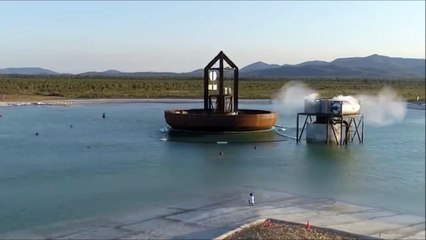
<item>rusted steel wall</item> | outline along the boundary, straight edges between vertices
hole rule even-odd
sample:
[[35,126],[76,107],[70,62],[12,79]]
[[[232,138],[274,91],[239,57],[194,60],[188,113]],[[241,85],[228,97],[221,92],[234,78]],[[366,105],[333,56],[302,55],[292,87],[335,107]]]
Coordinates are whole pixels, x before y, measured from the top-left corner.
[[277,113],[268,111],[244,109],[239,110],[237,114],[230,114],[210,113],[202,109],[191,109],[187,110],[169,110],[165,111],[166,122],[174,129],[200,131],[251,131],[271,129],[276,122],[277,118]]

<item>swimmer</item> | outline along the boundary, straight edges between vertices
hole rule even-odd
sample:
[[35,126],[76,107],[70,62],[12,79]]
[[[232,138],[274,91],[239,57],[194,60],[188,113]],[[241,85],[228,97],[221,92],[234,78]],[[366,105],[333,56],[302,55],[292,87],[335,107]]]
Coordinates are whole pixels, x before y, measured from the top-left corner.
[[37,132],[34,134],[37,136],[40,134]]
[[106,116],[104,112],[102,115],[102,118],[105,118]]
[[224,153],[222,152],[220,152],[219,155],[224,155]]

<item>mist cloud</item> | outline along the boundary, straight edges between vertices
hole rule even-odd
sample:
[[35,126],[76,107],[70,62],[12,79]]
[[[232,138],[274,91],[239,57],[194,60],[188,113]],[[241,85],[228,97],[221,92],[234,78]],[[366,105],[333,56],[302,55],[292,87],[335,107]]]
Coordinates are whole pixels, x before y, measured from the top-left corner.
[[[361,94],[354,96],[344,96],[340,95],[333,98],[333,99],[347,102],[353,105],[360,103],[360,112],[365,115],[365,123],[369,125],[378,127],[391,125],[400,122],[405,118],[407,106],[406,101],[397,95],[393,89],[389,87],[385,87],[376,95]],[[314,90],[301,83],[292,81],[284,85],[279,91],[275,93],[272,99],[273,106],[275,110],[285,115],[295,115],[299,112],[304,112],[305,99],[312,100],[319,99],[319,94]]]
[[358,95],[355,97],[361,101],[361,111],[365,116],[365,123],[374,126],[386,126],[394,124],[402,121],[405,117],[407,109],[407,105],[406,101],[399,97],[397,95],[393,89],[389,87],[385,87],[376,95],[366,95],[364,94]]
[[286,115],[294,115],[299,112],[303,112],[304,108],[304,103],[305,99],[309,99],[314,100],[318,97],[318,93],[317,93],[312,89],[301,83],[296,82],[292,81],[284,85],[272,98],[273,107],[278,111]]

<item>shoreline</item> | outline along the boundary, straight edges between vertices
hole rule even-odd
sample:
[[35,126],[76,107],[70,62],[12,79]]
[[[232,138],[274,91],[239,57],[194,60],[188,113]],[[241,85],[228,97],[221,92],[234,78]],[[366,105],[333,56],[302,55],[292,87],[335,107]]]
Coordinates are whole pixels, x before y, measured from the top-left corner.
[[[121,104],[138,103],[202,103],[204,99],[200,98],[147,98],[143,98],[131,99],[123,98],[107,99],[104,98],[100,99],[79,99],[57,100],[51,100],[29,101],[6,101],[4,102],[0,101],[0,107],[17,106],[69,106],[81,104],[113,104],[117,103]],[[270,102],[270,99],[239,99],[240,102]]]
[[[115,104],[148,103],[202,103],[204,99],[200,98],[134,98],[136,99],[118,98],[111,99],[105,98],[99,99],[77,99],[55,100],[26,101],[0,101],[0,107],[28,106],[69,106],[81,104],[85,105],[88,104]],[[407,102],[407,109],[422,110],[426,110],[426,102]],[[271,102],[271,99],[239,99],[240,102],[244,102],[248,103],[253,102]]]

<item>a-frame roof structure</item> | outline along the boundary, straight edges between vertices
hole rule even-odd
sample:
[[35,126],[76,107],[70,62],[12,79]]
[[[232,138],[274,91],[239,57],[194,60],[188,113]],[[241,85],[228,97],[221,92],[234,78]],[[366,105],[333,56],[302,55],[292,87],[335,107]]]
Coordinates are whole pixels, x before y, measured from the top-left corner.
[[[219,71],[219,82],[217,99],[218,101],[218,113],[225,113],[225,103],[224,96],[225,98],[224,89],[224,70],[223,63],[226,62],[233,69],[234,73],[233,83],[234,83],[232,96],[233,106],[233,112],[238,112],[238,76],[239,72],[238,68],[233,61],[228,58],[223,51],[220,51],[218,55],[209,62],[204,69],[204,110],[209,110],[209,92],[208,88],[209,82],[209,71],[213,69]],[[219,68],[212,68],[218,61],[219,63]]]

